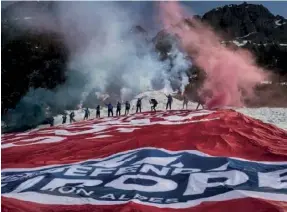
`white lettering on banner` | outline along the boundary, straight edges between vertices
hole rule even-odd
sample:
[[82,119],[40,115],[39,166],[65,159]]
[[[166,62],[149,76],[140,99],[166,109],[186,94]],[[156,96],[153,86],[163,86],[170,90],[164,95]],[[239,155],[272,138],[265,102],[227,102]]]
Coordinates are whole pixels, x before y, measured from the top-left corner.
[[93,194],[95,192],[93,191],[89,191],[89,192],[82,188],[78,189],[76,192],[76,194],[80,194],[81,195],[82,194],[86,196],[89,196]]
[[91,176],[95,177],[101,174],[109,174],[113,173],[116,169],[117,168],[107,168],[109,169],[105,168],[97,168],[91,173],[90,177]]
[[135,194],[134,199],[145,200],[149,199],[148,198],[148,197],[143,196],[139,194]]
[[176,167],[181,168],[185,166],[180,162],[179,163],[173,164],[171,164],[171,167]]
[[18,174],[10,176],[2,176],[1,180],[3,181],[4,180],[5,182],[9,182],[13,181],[22,180],[27,178],[31,178],[31,177],[40,175],[48,173],[58,173],[65,172],[63,171],[67,168],[62,167],[64,168],[56,168],[40,171],[36,172],[26,173]]
[[76,189],[76,187],[59,187],[61,188],[57,188],[60,193],[65,194],[73,193]]
[[2,196],[33,202],[45,204],[84,204],[88,203],[93,205],[106,204],[118,204],[129,201],[134,201],[138,203],[167,208],[184,208],[199,204],[205,201],[220,201],[248,197],[256,197],[269,200],[285,201],[287,197],[285,190],[287,186],[287,162],[266,162],[250,161],[234,158],[214,157],[195,150],[173,151],[148,147],[119,153],[103,158],[92,159],[71,164],[53,165],[35,168],[11,168],[2,170]]
[[139,167],[140,167],[140,165],[136,165],[131,167],[127,167],[119,168],[119,169],[115,174],[115,175],[119,175],[129,173],[135,173],[137,172]]
[[119,198],[116,194],[110,193],[99,197],[101,199],[109,200],[113,200],[128,201],[132,199],[135,199],[143,201],[147,201],[153,203],[164,203],[168,204],[175,203],[179,203],[178,198],[173,198],[167,199],[159,197],[147,197],[139,194],[135,194],[135,195],[131,197],[127,197],[126,195],[120,195]]
[[55,178],[45,186],[39,190],[45,191],[46,190],[53,191],[58,188],[63,187],[64,187],[68,184],[81,184],[74,187],[95,186],[99,185],[104,181],[100,180],[94,180],[76,179],[69,179]]
[[24,173],[22,174],[18,174],[11,176],[2,176],[1,179],[2,181],[5,180],[5,182],[9,182],[16,181],[20,179],[21,179],[29,177],[33,177],[32,176],[36,174],[34,173]]
[[175,168],[171,175],[183,174],[187,174],[201,171],[200,169],[192,168]]
[[129,200],[129,198],[125,198],[125,195],[121,195],[119,198],[119,200]]
[[141,168],[140,172],[145,173],[149,173],[147,172],[151,171],[155,173],[160,176],[166,176],[168,172],[170,169],[171,168],[163,167],[162,167],[160,171],[160,168],[155,168],[157,167],[147,164],[145,165]]
[[19,185],[16,189],[12,190],[14,191],[12,192],[19,193],[23,191],[32,187],[45,178],[43,177],[45,176],[39,176],[34,178],[33,178],[26,181],[25,181]]
[[102,199],[108,199],[115,200],[116,199],[114,195],[115,194],[109,194],[99,197]]
[[170,203],[168,204],[172,203],[175,203],[179,202],[177,198],[172,198],[170,199],[166,199],[166,203]]
[[70,186],[66,186],[62,187],[59,187],[54,189],[53,191],[56,191],[62,194],[70,194],[72,193],[77,194],[82,196],[82,195],[86,196],[90,196],[95,192],[93,191],[88,191],[82,188]]
[[[183,195],[193,195],[200,194],[204,193],[204,192],[206,188],[222,186],[226,185],[231,186],[239,185],[246,182],[249,178],[244,172],[242,172],[235,170],[231,170],[233,171],[218,172],[198,173],[190,174],[190,175],[187,187]],[[208,180],[214,178],[228,178],[223,182],[217,182],[209,183]]]
[[287,169],[282,169],[284,170],[280,170],[271,172],[264,173],[260,172],[258,173],[259,187],[265,187],[277,189],[286,189],[287,187]]
[[161,203],[163,200],[163,198],[152,198],[154,197],[150,198],[150,200],[148,201],[156,203]]
[[71,176],[86,176],[89,170],[90,172],[92,169],[92,167],[77,166],[73,166],[67,170],[64,175]]
[[[128,190],[134,190],[148,192],[162,192],[171,191],[177,188],[178,184],[175,182],[171,180],[158,177],[143,175],[137,174],[139,175],[123,175],[120,177],[106,184],[105,187],[112,187],[117,189]],[[155,184],[153,185],[147,186],[139,185],[135,184],[125,183],[128,179],[135,179],[150,180],[155,182]]]

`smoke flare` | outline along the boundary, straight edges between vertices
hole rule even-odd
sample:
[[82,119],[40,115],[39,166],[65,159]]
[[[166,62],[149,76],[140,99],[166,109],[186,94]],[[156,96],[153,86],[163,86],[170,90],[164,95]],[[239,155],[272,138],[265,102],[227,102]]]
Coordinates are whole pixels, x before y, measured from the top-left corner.
[[[186,52],[188,52],[193,59],[194,64],[195,64],[205,72],[206,78],[201,89],[199,91],[199,96],[202,96],[208,108],[215,108],[227,106],[240,106],[244,105],[244,98],[252,98],[254,94],[254,87],[259,83],[265,80],[269,75],[261,68],[257,66],[253,57],[248,51],[241,49],[235,51],[225,47],[221,43],[221,38],[206,24],[199,21],[195,18],[187,19],[185,17],[186,12],[180,7],[179,3],[175,2],[160,2],[160,17],[163,23],[170,33],[176,34],[180,39],[182,45]],[[206,91],[211,91],[211,96],[202,95]]]

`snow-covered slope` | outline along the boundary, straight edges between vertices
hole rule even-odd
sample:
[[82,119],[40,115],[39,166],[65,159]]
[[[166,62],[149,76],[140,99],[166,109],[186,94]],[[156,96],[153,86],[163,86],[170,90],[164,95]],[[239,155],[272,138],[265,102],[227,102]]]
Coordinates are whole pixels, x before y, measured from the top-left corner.
[[287,108],[272,108],[265,107],[261,108],[237,108],[236,111],[240,112],[246,115],[260,120],[266,123],[269,123],[281,128],[287,130]]
[[[232,108],[239,112],[251,117],[262,120],[264,122],[273,124],[283,129],[287,130],[287,108]],[[149,100],[154,97],[158,102],[157,110],[165,110],[167,99],[163,91],[148,91],[135,96],[131,101],[131,105],[130,116],[136,112],[136,103],[137,99],[143,97],[142,102],[142,112],[150,111],[151,107]],[[183,102],[179,100],[174,98],[173,100],[172,109],[175,110],[181,110],[183,106]],[[84,116],[84,110],[75,110],[75,121],[82,121]],[[54,120],[55,125],[60,125],[62,121],[62,115],[55,116],[55,122]],[[189,110],[192,110],[196,109],[197,103],[193,102],[189,102],[188,107]],[[101,111],[101,117],[107,117],[107,108],[103,107]],[[91,119],[96,117],[96,109],[90,109],[91,115],[90,117]],[[122,115],[124,112],[124,104],[122,107]],[[115,113],[115,107],[114,109],[114,115]],[[44,127],[43,125],[39,127]],[[71,111],[67,111],[68,113]]]

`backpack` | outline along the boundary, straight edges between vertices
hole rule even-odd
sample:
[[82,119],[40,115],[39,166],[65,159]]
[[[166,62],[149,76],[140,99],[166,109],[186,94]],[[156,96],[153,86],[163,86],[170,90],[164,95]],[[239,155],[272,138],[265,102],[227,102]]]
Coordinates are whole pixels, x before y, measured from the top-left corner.
[[155,105],[157,105],[159,103],[155,100],[157,99],[151,99],[151,102]]

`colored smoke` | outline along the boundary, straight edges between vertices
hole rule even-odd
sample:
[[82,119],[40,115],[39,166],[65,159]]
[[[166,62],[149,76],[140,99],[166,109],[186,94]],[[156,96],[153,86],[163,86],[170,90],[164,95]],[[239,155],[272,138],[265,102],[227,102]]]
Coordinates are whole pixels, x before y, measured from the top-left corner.
[[[263,81],[268,77],[267,73],[263,71],[263,69],[257,66],[253,57],[248,51],[242,49],[236,50],[232,50],[226,47],[221,44],[221,38],[208,25],[197,20],[196,18],[186,19],[186,12],[181,8],[177,2],[160,2],[160,17],[163,23],[169,32],[177,35],[180,39],[182,47],[188,52],[193,59],[193,63],[205,72],[206,78],[198,93],[205,102],[208,108],[215,108],[227,106],[244,106],[244,99],[253,97],[254,93],[254,87],[259,83]],[[206,90],[211,92],[211,95],[207,97],[202,95]]]
[[[190,61],[185,59],[185,54],[177,49],[174,45],[170,54],[170,60],[161,61],[157,51],[155,51],[154,44],[149,36],[144,33],[138,33],[134,27],[141,23],[142,16],[139,14],[117,2],[56,2],[52,5],[51,10],[39,11],[34,9],[33,4],[20,4],[10,14],[12,19],[18,17],[17,27],[30,31],[53,32],[59,35],[69,50],[66,68],[67,79],[65,84],[59,86],[52,91],[44,89],[36,89],[30,88],[26,96],[21,99],[17,109],[9,111],[9,117],[13,117],[13,125],[22,125],[22,117],[24,113],[28,113],[33,110],[33,105],[49,105],[52,109],[57,111],[85,107],[94,107],[102,101],[110,101],[114,104],[118,101],[122,101],[131,100],[135,95],[148,90],[157,90],[164,89],[169,93],[175,90],[183,90],[188,83],[188,77],[185,71],[191,66]],[[28,14],[34,16],[28,21],[24,18]],[[99,96],[109,96],[103,100]],[[31,122],[35,122],[33,118]]]

